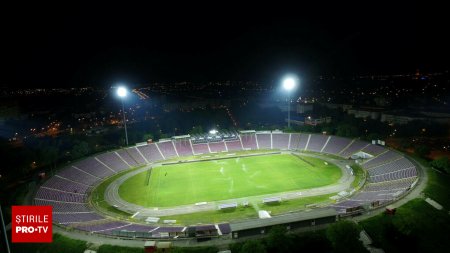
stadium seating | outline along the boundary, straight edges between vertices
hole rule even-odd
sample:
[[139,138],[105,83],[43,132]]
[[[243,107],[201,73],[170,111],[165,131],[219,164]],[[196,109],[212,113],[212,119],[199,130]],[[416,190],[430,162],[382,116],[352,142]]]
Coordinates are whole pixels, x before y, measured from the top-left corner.
[[325,135],[311,134],[311,136],[308,144],[306,148],[306,150],[317,152],[321,152],[322,149],[327,141],[329,137],[330,136]]
[[81,170],[87,173],[102,179],[103,178],[107,177],[115,173],[115,172],[98,161],[95,158],[92,157],[85,159],[75,163],[73,166],[80,170]]
[[271,134],[266,134],[260,133],[262,134],[257,133],[256,136],[259,149],[271,149]]
[[230,141],[226,141],[225,144],[227,147],[228,151],[237,151],[242,150],[242,148],[240,140],[238,139],[239,140]]
[[152,143],[151,144],[140,146],[138,148],[139,150],[146,159],[146,160],[150,162],[154,162],[164,160],[162,153],[156,145],[157,144]]
[[358,140],[354,140],[348,147],[343,149],[340,153],[340,156],[345,157],[349,157],[354,154],[358,152],[369,144],[366,142]]
[[310,135],[308,134],[301,134],[300,136],[300,140],[298,146],[298,150],[305,150],[307,144],[310,137]]
[[147,163],[147,162],[144,157],[144,156],[138,148],[134,147],[130,148],[127,148],[126,151],[129,155],[138,165],[142,165]]
[[46,200],[35,198],[35,204],[38,205],[49,205],[53,207],[53,213],[69,213],[88,212],[93,212],[87,207],[86,203],[77,203],[61,202]]
[[200,143],[202,144],[194,144],[192,145],[194,153],[195,154],[197,155],[201,154],[205,154],[210,153],[208,147],[208,145],[204,143]]
[[158,145],[159,149],[162,153],[166,160],[178,156],[172,141],[166,141],[164,142],[159,142],[155,144]]
[[377,145],[371,144],[368,146],[367,146],[360,151],[362,151],[369,154],[374,155],[378,155],[385,151],[385,148],[382,147]]
[[[67,192],[82,193],[86,193],[89,187],[90,186],[85,184],[74,182],[56,175],[47,180],[43,186],[50,188],[56,189]],[[61,173],[66,170],[63,169],[60,173]],[[78,174],[82,175],[81,173]]]
[[374,166],[377,165],[389,162],[396,159],[401,158],[401,155],[398,153],[393,151],[387,150],[389,151],[385,152],[378,156],[372,159],[371,159],[362,165],[366,168],[369,168]]
[[211,152],[225,152],[226,150],[225,143],[222,141],[218,142],[211,142],[208,144]]
[[255,134],[244,134],[246,135],[241,135],[242,144],[244,148],[244,149],[249,150],[254,150],[258,149],[256,141],[256,137]]
[[113,170],[117,172],[125,170],[131,168],[114,152],[110,152],[106,153],[96,156],[98,160],[99,160]]
[[302,135],[294,133],[292,134],[291,135],[291,139],[289,145],[289,149],[291,150],[295,150],[299,149],[300,136]]
[[191,156],[193,155],[193,151],[192,150],[191,145],[188,139],[184,139],[186,140],[179,140],[173,141],[175,145],[175,147],[180,157],[181,156]]
[[88,213],[66,213],[68,214],[62,213],[57,213],[53,214],[53,217],[52,217],[54,221],[60,224],[65,224],[65,225],[73,223],[88,222],[105,219],[103,216],[97,214],[97,213],[90,212]]
[[60,191],[54,189],[42,187],[40,187],[36,194],[35,198],[43,199],[59,201],[64,202],[75,202],[82,203],[86,202],[86,195],[84,194],[72,193]]
[[84,171],[72,166],[63,169],[58,172],[57,175],[61,177],[78,183],[90,185],[102,179],[98,177],[91,174],[89,174]]
[[[126,149],[121,149],[116,151],[119,156],[128,164],[133,167],[138,165],[140,164],[144,164],[145,162],[141,156],[142,161],[143,162],[139,163],[128,153]],[[137,152],[136,150],[135,152]]]
[[331,154],[336,155],[346,147],[350,144],[351,140],[346,138],[334,136],[331,136],[331,137],[326,146],[323,148],[322,152]]
[[86,225],[78,226],[77,228],[81,230],[92,232],[101,232],[109,230],[118,229],[124,229],[128,226],[133,225],[130,223],[126,223],[117,221],[113,221],[111,222],[104,223],[98,224]]
[[290,134],[278,133],[272,133],[272,137],[273,147],[271,148],[276,149],[286,150],[290,147],[288,147],[289,144]]

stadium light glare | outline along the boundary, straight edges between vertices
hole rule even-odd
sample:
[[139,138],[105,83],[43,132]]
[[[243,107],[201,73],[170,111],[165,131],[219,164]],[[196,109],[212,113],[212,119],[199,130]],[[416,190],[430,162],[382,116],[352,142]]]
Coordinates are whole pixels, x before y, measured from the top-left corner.
[[126,88],[122,86],[121,86],[117,88],[117,95],[122,98],[126,97],[126,96],[128,92]]
[[127,131],[126,119],[124,107],[124,101],[123,101],[127,95],[128,91],[124,86],[119,86],[117,89],[117,94],[121,99],[122,109],[123,121],[125,133],[126,146],[128,146],[129,145]]
[[297,78],[293,76],[286,76],[282,82],[282,84],[283,88],[287,91],[288,95],[288,118],[287,120],[288,124],[288,128],[290,128],[290,110],[291,98],[291,91],[295,89],[297,85]]
[[210,130],[209,133],[213,135],[217,134],[218,131],[214,129],[212,130]]
[[283,88],[288,91],[290,91],[294,89],[296,85],[296,80],[294,78],[290,77],[289,77],[285,79],[284,78],[283,84]]

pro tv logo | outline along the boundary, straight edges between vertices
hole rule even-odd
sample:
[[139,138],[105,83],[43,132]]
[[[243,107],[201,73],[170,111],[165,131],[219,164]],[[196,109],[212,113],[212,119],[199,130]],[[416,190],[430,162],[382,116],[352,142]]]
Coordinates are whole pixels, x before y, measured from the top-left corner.
[[12,206],[12,243],[34,243],[39,242],[48,243],[52,242],[52,206]]

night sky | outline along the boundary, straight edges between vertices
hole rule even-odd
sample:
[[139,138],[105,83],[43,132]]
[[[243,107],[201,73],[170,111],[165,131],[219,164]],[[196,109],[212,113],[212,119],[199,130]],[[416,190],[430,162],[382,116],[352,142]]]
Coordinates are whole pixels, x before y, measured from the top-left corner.
[[94,85],[105,86],[118,81],[130,83],[148,83],[158,81],[196,81],[241,80],[270,81],[287,72],[295,72],[302,76],[333,75],[348,76],[358,74],[397,73],[414,72],[417,68],[426,71],[441,71],[449,68],[448,30],[445,9],[441,6],[425,6],[407,2],[403,4],[382,3],[374,0],[372,4],[350,4],[344,5],[340,2],[332,5],[323,2],[317,5],[269,4],[257,4],[250,6],[217,4],[211,5],[179,5],[173,2],[168,6],[144,5],[114,5],[110,3],[62,6],[40,4],[32,6],[4,6],[1,11],[1,67],[0,86],[23,87],[60,87]]

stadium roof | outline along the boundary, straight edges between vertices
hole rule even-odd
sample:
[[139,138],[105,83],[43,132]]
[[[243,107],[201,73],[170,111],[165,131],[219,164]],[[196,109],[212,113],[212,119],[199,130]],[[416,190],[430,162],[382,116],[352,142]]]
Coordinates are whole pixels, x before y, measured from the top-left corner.
[[328,217],[337,215],[337,211],[332,208],[327,208],[323,209],[316,209],[312,212],[302,212],[296,213],[277,216],[273,217],[269,219],[256,219],[235,223],[230,224],[231,230],[234,231],[239,231],[254,228],[270,226],[287,223],[305,220],[310,220],[312,219]]

